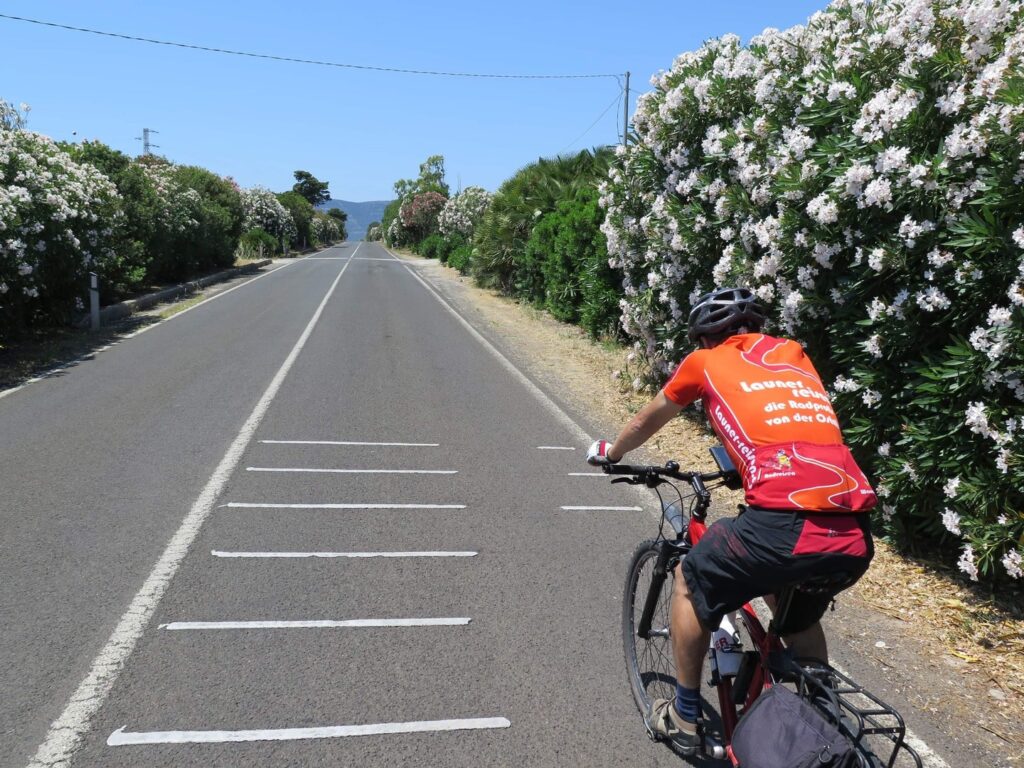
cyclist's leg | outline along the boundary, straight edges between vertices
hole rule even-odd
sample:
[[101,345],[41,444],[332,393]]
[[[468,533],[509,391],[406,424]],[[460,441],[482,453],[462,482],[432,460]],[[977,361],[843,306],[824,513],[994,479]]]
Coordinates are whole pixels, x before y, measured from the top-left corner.
[[694,689],[699,688],[703,664],[710,641],[710,631],[703,626],[698,617],[689,588],[683,575],[681,563],[675,569],[675,584],[673,590],[671,610],[671,634],[676,670],[677,681],[684,687]]
[[[828,664],[828,653],[827,640],[820,620],[816,620],[804,629],[783,635],[782,639],[787,648],[792,649],[795,655],[800,658],[814,659]],[[764,599],[774,614],[777,602],[774,595],[765,595]],[[822,606],[819,618],[827,607],[827,603]],[[795,601],[798,596],[794,596]]]

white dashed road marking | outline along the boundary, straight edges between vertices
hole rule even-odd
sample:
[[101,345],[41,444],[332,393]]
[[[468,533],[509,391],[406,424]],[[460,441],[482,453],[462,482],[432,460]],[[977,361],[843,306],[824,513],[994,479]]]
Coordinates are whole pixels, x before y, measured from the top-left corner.
[[555,450],[574,451],[575,449],[574,447],[562,446],[537,446],[537,450]]
[[438,443],[387,442],[345,441],[307,440],[261,440],[260,442],[264,444],[314,445],[355,446],[382,446],[405,447],[439,447]]
[[560,509],[567,511],[642,511],[642,507],[636,506],[561,506]]
[[470,624],[471,618],[401,618],[397,619],[308,620],[287,620],[221,621],[172,622],[160,625],[161,629],[172,631],[197,630],[262,629],[338,628],[380,628],[442,626],[462,626]]
[[398,469],[346,469],[324,468],[279,468],[257,467],[247,467],[245,471],[257,472],[304,473],[330,473],[353,474],[436,474],[447,475],[456,474],[458,470],[420,470]]
[[378,552],[236,552],[212,550],[211,555],[215,557],[226,558],[372,558],[432,558],[455,557],[475,557],[478,553],[474,551],[442,551]]
[[199,731],[125,732],[123,727],[114,732],[108,737],[107,744],[111,746],[157,744],[212,743],[276,740],[290,740],[336,738],[359,736],[465,730],[508,728],[511,724],[508,719],[499,717],[388,723],[358,725],[260,730],[222,731]]
[[343,509],[360,510],[383,509],[464,509],[466,505],[458,504],[372,503],[250,503],[232,502],[220,506],[231,508],[301,509]]

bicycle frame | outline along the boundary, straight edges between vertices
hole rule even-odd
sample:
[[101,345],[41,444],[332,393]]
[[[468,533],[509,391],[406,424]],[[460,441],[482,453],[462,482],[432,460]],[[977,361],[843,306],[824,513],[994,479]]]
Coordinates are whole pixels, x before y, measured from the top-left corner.
[[[751,604],[747,602],[739,612],[756,651],[746,653],[737,680],[741,683],[734,692],[732,678],[719,678],[714,669],[711,683],[717,690],[725,740],[729,744],[734,729],[741,715],[771,683],[768,662],[772,654],[783,650],[782,643],[774,632],[764,628]],[[668,520],[677,531],[677,541],[665,540],[666,546],[661,547],[636,633],[645,640],[650,636],[652,619],[671,563],[687,553],[707,532],[706,516],[710,505],[711,495],[704,483],[708,480],[728,479],[728,470],[710,474],[687,473],[677,474],[679,466],[671,462],[666,467],[677,479],[689,481],[694,493],[694,505],[685,521]],[[640,481],[653,489],[667,481],[657,474],[653,474]],[[630,481],[625,478],[617,478],[613,482]],[[614,467],[608,474],[616,474]],[[740,704],[743,708],[742,712],[736,708]]]
[[[861,741],[866,736],[882,736],[890,742],[892,750],[887,760],[877,763],[892,768],[900,754],[907,754],[918,768],[922,766],[920,756],[904,742],[905,725],[899,713],[850,679],[829,666],[813,668],[814,672],[826,671],[834,687],[827,687],[814,674],[787,655],[773,624],[764,625],[749,601],[737,611],[753,647],[745,652],[736,676],[719,676],[716,664],[712,664],[711,684],[717,689],[724,747],[706,738],[704,753],[716,758],[727,758],[735,767],[738,762],[731,749],[732,736],[739,720],[764,690],[782,681],[795,682],[801,695],[819,694],[830,698],[838,718],[840,712],[854,724],[843,730],[861,749],[871,749]],[[712,498],[704,481],[719,481],[730,486],[736,479],[735,470],[712,451],[721,469],[715,473],[680,472],[678,463],[670,461],[663,467],[604,466],[606,474],[633,476],[614,478],[612,482],[623,482],[655,488],[672,480],[688,482],[693,492],[690,510],[663,504],[662,524],[669,522],[676,539],[660,538],[661,543],[635,635],[646,640],[652,635],[651,625],[669,570],[701,540],[708,530],[706,519]],[[670,634],[667,628],[653,631],[659,636]],[[853,697],[861,697],[867,704],[858,704]],[[686,501],[680,493],[680,503]]]

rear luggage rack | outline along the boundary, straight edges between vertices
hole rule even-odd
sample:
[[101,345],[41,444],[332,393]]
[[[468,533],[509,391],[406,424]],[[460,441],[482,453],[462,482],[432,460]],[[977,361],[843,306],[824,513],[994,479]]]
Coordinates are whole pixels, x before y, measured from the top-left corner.
[[781,680],[795,684],[797,693],[811,703],[864,753],[873,755],[878,761],[870,761],[862,754],[862,762],[866,768],[893,768],[905,766],[924,767],[921,758],[905,741],[906,727],[903,718],[896,710],[847,676],[830,666],[823,666],[818,663],[806,664],[789,658],[786,653],[772,661],[780,663]]

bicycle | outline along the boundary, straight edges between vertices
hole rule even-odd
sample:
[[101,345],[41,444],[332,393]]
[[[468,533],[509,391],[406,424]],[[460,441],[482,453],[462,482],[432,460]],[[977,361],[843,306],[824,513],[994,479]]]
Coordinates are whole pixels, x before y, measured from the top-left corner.
[[[794,658],[783,646],[775,627],[784,626],[791,599],[796,590],[835,592],[850,580],[844,573],[788,586],[777,597],[776,614],[766,629],[750,602],[724,618],[719,631],[713,634],[709,652],[711,672],[709,684],[717,690],[722,733],[716,738],[703,732],[700,754],[740,765],[731,748],[733,730],[758,697],[773,685],[790,684],[799,696],[810,702],[854,744],[861,768],[894,768],[896,761],[922,768],[921,757],[905,742],[906,728],[899,712],[832,667]],[[654,698],[674,698],[675,690],[674,666],[669,634],[669,610],[675,566],[707,531],[706,519],[711,503],[711,490],[722,486],[735,490],[742,487],[738,473],[723,447],[710,448],[719,471],[707,473],[681,471],[674,460],[660,466],[604,465],[604,473],[617,476],[611,482],[646,486],[655,491],[662,505],[658,536],[639,545],[631,558],[625,588],[622,618],[622,636],[632,695],[643,717]],[[666,485],[672,488],[679,502],[666,503],[659,488]],[[741,625],[752,647],[745,650],[734,624]],[[666,526],[672,531],[672,539],[665,536]],[[887,759],[878,755],[888,748]]]

